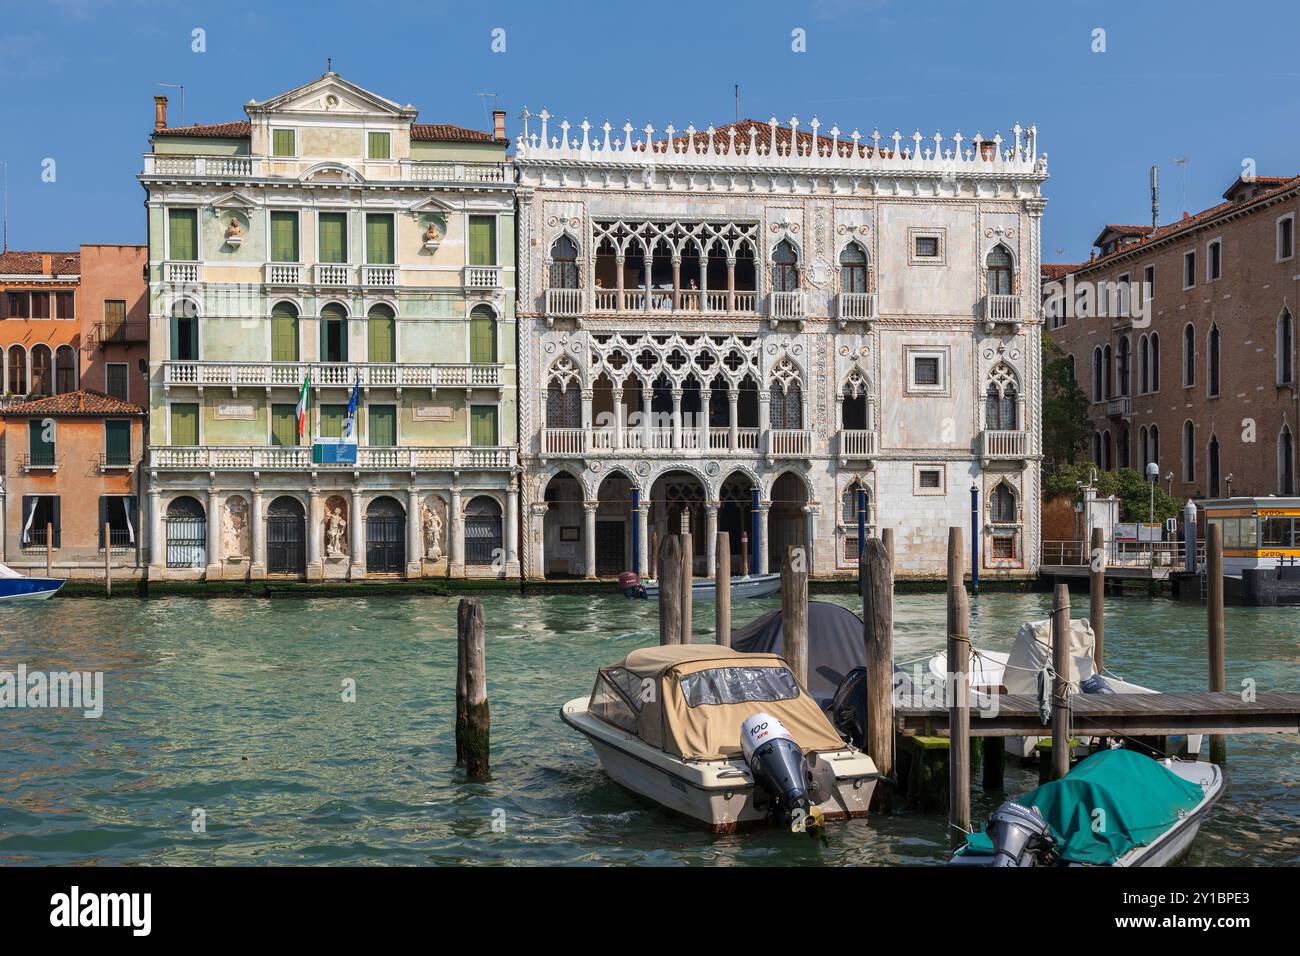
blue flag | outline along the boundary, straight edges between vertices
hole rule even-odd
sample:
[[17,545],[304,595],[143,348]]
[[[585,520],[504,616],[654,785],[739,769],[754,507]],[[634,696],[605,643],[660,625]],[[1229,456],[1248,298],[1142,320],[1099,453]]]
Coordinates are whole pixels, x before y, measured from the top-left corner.
[[343,427],[341,440],[345,443],[356,444],[356,419],[359,396],[359,375],[354,381],[354,385],[349,402],[346,418]]

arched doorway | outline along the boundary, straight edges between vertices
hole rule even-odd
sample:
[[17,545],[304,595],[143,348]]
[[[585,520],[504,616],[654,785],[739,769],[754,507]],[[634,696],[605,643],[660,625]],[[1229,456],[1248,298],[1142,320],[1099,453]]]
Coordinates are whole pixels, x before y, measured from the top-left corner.
[[195,498],[182,495],[169,503],[166,514],[166,564],[168,568],[201,568],[206,566],[207,524],[203,505]]
[[482,495],[472,499],[466,508],[465,515],[465,562],[467,566],[481,567],[494,565],[503,548],[503,525],[500,505],[491,497]]
[[804,509],[808,501],[807,488],[802,478],[790,471],[779,476],[773,484],[771,492],[771,505],[768,518],[768,569],[774,572],[780,569],[788,547],[795,546],[807,546],[807,514]]
[[728,533],[732,573],[736,575],[755,572],[751,535],[753,510],[752,503],[754,482],[745,474],[737,472],[729,476],[722,484],[719,495],[719,507],[716,530]]
[[666,536],[687,531],[692,534],[693,556],[693,575],[706,576],[707,554],[705,536],[706,528],[704,512],[705,489],[699,478],[687,471],[670,471],[661,476],[652,486],[649,525],[651,537],[650,561],[657,574],[657,549]]
[[304,574],[306,569],[305,524],[305,514],[302,504],[294,497],[286,495],[275,498],[268,509],[266,542],[267,554],[267,570],[269,574]]
[[582,540],[584,492],[581,484],[575,476],[563,471],[554,475],[547,484],[544,494],[547,510],[543,519],[544,573],[546,577],[571,577],[584,575],[584,544]]
[[632,566],[631,539],[632,522],[637,519],[632,513],[632,483],[624,473],[616,472],[607,476],[602,482],[598,491],[598,507],[596,517],[596,574],[601,577],[615,577]]
[[368,573],[399,573],[405,570],[406,562],[406,511],[399,502],[390,496],[381,496],[372,501],[367,510],[365,519],[366,549],[366,569]]

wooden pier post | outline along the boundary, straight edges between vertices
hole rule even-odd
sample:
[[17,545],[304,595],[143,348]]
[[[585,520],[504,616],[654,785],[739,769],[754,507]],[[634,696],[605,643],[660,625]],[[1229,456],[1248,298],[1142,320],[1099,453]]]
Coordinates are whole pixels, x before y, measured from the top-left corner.
[[806,550],[801,546],[789,546],[781,570],[783,645],[784,655],[801,687],[807,688],[808,653],[807,632],[808,597]]
[[[955,586],[963,586],[964,576],[963,532],[962,526],[950,526],[948,538],[947,571],[947,585],[949,589]],[[948,670],[952,670],[951,661]]]
[[1090,623],[1095,634],[1094,663],[1096,670],[1100,673],[1103,667],[1104,653],[1104,593],[1106,558],[1103,528],[1094,527],[1091,532],[1089,563],[1090,611]]
[[52,577],[52,552],[53,530],[52,522],[47,522],[46,529],[46,578]]
[[[1225,690],[1225,637],[1222,526],[1217,523],[1209,523],[1207,527],[1206,556],[1206,585],[1208,652],[1208,690],[1221,692]],[[1226,735],[1210,735],[1210,761],[1222,765],[1226,760]]]
[[661,543],[657,557],[658,564],[660,645],[681,644],[681,563],[680,546],[676,536],[666,535]]
[[112,586],[111,575],[111,543],[110,524],[106,522],[103,527],[104,545],[104,565],[106,596],[111,597]]
[[715,555],[715,638],[718,645],[730,647],[731,638],[731,557],[728,532],[718,532],[716,536]]
[[483,780],[489,776],[490,734],[490,719],[486,685],[484,612],[481,603],[474,599],[462,598],[458,608],[458,646],[458,661],[463,661],[464,700],[460,700],[462,682],[458,674],[458,691],[456,736],[458,747],[462,752],[468,779]]
[[955,849],[965,841],[965,835],[970,832],[970,732],[968,666],[970,655],[968,595],[963,585],[959,584],[948,588],[947,649],[951,693],[949,707],[950,744],[949,749],[949,847]]
[[886,813],[892,806],[892,789],[885,779],[892,779],[895,773],[893,694],[892,605],[892,556],[885,541],[869,539],[862,550],[863,608],[867,718],[864,748],[875,764],[880,777],[873,795],[871,810]]
[[692,642],[693,615],[693,535],[689,532],[682,532],[681,537],[680,608],[681,626],[680,624],[681,643],[688,644]]
[[1068,698],[1069,690],[1069,649],[1070,601],[1068,586],[1064,584],[1055,585],[1051,621],[1051,632],[1054,676],[1052,691],[1052,779],[1059,779],[1068,773],[1070,761],[1070,735]]

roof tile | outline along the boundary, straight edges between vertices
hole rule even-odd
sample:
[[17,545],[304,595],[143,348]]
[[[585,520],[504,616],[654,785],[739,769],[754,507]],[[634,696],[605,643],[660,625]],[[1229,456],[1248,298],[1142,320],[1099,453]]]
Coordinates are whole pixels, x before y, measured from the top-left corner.
[[146,410],[138,405],[123,401],[100,392],[86,389],[9,404],[0,409],[0,417],[27,417],[35,415],[76,416],[125,415],[142,416]]

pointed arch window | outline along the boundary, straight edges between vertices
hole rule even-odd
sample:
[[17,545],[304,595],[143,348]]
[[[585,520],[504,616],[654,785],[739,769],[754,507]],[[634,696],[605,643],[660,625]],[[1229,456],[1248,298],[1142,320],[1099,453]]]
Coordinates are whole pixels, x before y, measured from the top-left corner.
[[1016,503],[1014,494],[1005,483],[999,483],[994,489],[990,497],[990,512],[991,520],[998,523],[1013,523],[1017,520],[1016,511]]
[[1294,333],[1292,317],[1289,310],[1284,309],[1277,322],[1277,384],[1294,384]]
[[58,348],[55,357],[56,362],[55,375],[55,389],[56,395],[76,391],[77,368],[75,351],[71,346],[63,345]]
[[1191,387],[1195,385],[1195,331],[1193,325],[1189,323],[1185,327],[1183,335],[1183,387]]
[[556,239],[551,248],[550,287],[558,289],[575,289],[579,287],[578,280],[577,246],[569,236],[562,234]]
[[1147,463],[1154,463],[1158,465],[1160,460],[1160,452],[1159,429],[1157,425],[1152,425],[1149,430],[1148,435],[1148,450]]
[[1152,332],[1149,339],[1150,369],[1149,388],[1150,392],[1158,392],[1160,388],[1160,337],[1158,333]]
[[1093,403],[1100,402],[1104,397],[1103,391],[1104,383],[1103,363],[1104,357],[1101,348],[1097,347],[1093,351],[1092,374],[1092,392],[1091,399]]
[[33,347],[31,354],[32,369],[31,373],[32,381],[32,393],[39,396],[48,396],[52,394],[52,353],[49,347],[43,344],[39,344]]
[[773,382],[770,388],[770,428],[775,429],[787,429],[796,430],[802,428],[802,396],[800,383],[796,381],[791,381],[783,386],[781,382]]
[[772,258],[772,292],[785,292],[796,291],[799,287],[798,260],[794,247],[788,240],[783,240],[775,246]]
[[1207,352],[1207,395],[1213,397],[1220,395],[1220,333],[1216,323],[1211,328],[1208,341]]
[[1216,435],[1212,433],[1208,446],[1209,492],[1210,497],[1218,497],[1220,493],[1220,446]]
[[1186,420],[1183,426],[1182,435],[1183,481],[1187,483],[1195,481],[1195,428],[1192,420]]
[[1295,464],[1294,441],[1293,435],[1289,426],[1284,425],[1279,436],[1278,444],[1279,494],[1284,495],[1294,495],[1296,486],[1295,479]]
[[15,344],[10,346],[8,353],[8,370],[7,391],[13,396],[24,396],[28,393],[27,378],[27,356],[26,351],[21,345]]
[[862,248],[855,242],[850,242],[839,256],[840,267],[841,293],[867,293],[869,288],[867,258]]
[[1128,337],[1122,337],[1118,343],[1116,356],[1118,384],[1118,396],[1129,396],[1131,388],[1130,357],[1131,348]]
[[1018,428],[1018,392],[1014,373],[1004,365],[1000,364],[990,372],[990,380],[986,390],[985,423],[985,430],[998,430],[1013,431]]
[[1008,249],[1000,243],[991,249],[986,259],[987,277],[987,292],[991,295],[1013,295],[1014,277],[1013,259]]

